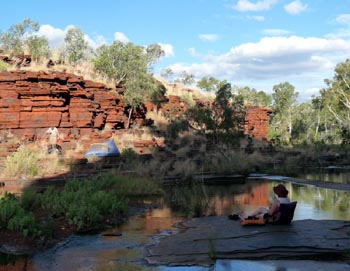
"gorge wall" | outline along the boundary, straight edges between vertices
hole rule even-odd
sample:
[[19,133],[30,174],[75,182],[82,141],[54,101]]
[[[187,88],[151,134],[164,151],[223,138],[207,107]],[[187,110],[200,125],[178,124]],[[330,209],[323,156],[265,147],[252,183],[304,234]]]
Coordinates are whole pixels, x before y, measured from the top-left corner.
[[[121,88],[115,92],[111,92],[103,83],[97,83],[69,73],[61,72],[36,72],[19,70],[10,72],[0,72],[0,143],[2,135],[9,131],[14,135],[22,140],[32,141],[44,136],[46,131],[50,127],[58,127],[66,145],[73,140],[84,137],[96,142],[108,138],[114,133],[121,133],[125,130],[128,119],[128,109],[122,95],[123,89]],[[270,109],[258,107],[248,107],[245,128],[245,133],[260,140],[267,140]],[[176,107],[179,111],[186,110],[180,97],[171,96],[168,103],[164,106],[164,110],[171,110]],[[136,123],[141,126],[146,124],[146,111],[135,112],[132,116],[132,124]],[[134,143],[139,147],[147,143]]]
[[95,129],[103,129],[106,125],[110,125],[115,128],[123,128],[126,121],[124,110],[125,105],[122,96],[108,91],[104,84],[92,82],[81,77],[66,73],[53,73],[18,71],[8,73],[6,72],[0,73],[0,125],[1,129],[10,129],[13,133],[22,138],[31,138],[42,133],[42,129],[46,129],[49,127],[59,127],[69,137],[88,135]]

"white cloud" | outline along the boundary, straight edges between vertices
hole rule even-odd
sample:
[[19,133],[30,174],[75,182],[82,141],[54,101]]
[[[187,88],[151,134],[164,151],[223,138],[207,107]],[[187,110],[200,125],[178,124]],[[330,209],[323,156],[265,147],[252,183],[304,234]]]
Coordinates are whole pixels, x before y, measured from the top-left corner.
[[341,25],[341,28],[335,30],[331,33],[329,33],[324,37],[331,39],[346,39],[350,38],[350,14],[339,14],[332,22],[333,24],[337,24]]
[[290,34],[290,31],[281,29],[265,29],[261,32],[265,35],[272,36],[282,36]]
[[85,39],[92,48],[96,48],[104,44],[108,44],[107,43],[106,39],[102,36],[99,35],[94,38],[95,39],[90,38],[87,34],[84,34],[84,37]]
[[171,57],[175,56],[174,51],[174,49],[172,45],[170,44],[157,43],[161,46],[161,47],[165,54],[165,57]]
[[239,0],[236,5],[233,6],[233,10],[234,9],[240,12],[255,11],[270,10],[272,6],[278,2],[278,0],[261,0],[254,3],[252,1],[246,0]]
[[219,37],[215,34],[200,34],[199,37],[201,40],[208,41],[212,42],[217,40],[218,38]]
[[285,11],[290,14],[293,15],[295,15],[300,14],[300,13],[305,11],[308,7],[308,5],[307,4],[303,4],[298,0],[296,1],[294,1],[284,6]]
[[254,20],[260,22],[265,21],[265,17],[263,16],[248,16],[246,17],[250,20]]
[[340,24],[349,25],[350,23],[350,14],[342,14],[338,16],[337,15],[336,22]]
[[[64,44],[65,35],[69,29],[74,27],[73,25],[69,25],[64,29],[62,29],[56,28],[50,25],[42,25],[39,30],[37,34],[40,36],[45,36],[48,40],[49,44],[51,48],[58,48]],[[96,48],[101,45],[107,43],[104,37],[102,36],[97,36],[94,38],[89,37],[87,34],[83,34],[85,39],[91,47]]]
[[189,48],[188,50],[190,54],[192,57],[196,57],[197,55],[196,49],[194,48]]
[[180,72],[185,70],[199,78],[206,76],[213,76],[219,79],[227,80],[235,85],[244,85],[268,92],[272,90],[273,85],[288,81],[303,93],[303,99],[312,92],[314,95],[317,89],[324,87],[324,79],[333,77],[334,69],[335,65],[344,61],[350,53],[350,41],[340,39],[334,40],[310,37],[310,38],[293,36],[289,37],[266,37],[255,43],[246,43],[232,48],[228,53],[216,56],[212,55],[202,56],[202,63],[184,64],[176,64],[171,67],[174,72]]
[[116,41],[120,41],[124,43],[126,43],[130,42],[129,38],[123,33],[121,32],[115,32],[114,35]]
[[232,48],[228,54],[236,59],[256,57],[259,58],[265,58],[273,56],[274,57],[283,55],[287,56],[293,55],[297,55],[314,54],[315,52],[326,53],[331,53],[338,50],[345,51],[350,51],[350,41],[340,40],[330,40],[319,38],[306,38],[295,36],[289,37],[267,37],[262,39],[257,43],[248,43]]
[[64,40],[67,30],[72,27],[71,25],[66,27],[67,28],[63,30],[58,28],[54,28],[53,26],[49,25],[41,25],[39,30],[38,33],[39,36],[43,36],[47,38],[49,42],[50,47],[55,48],[57,48],[64,44]]
[[350,38],[350,29],[349,29],[341,28],[343,29],[338,29],[338,30],[332,33],[327,34],[326,37],[327,38],[331,39],[335,39]]

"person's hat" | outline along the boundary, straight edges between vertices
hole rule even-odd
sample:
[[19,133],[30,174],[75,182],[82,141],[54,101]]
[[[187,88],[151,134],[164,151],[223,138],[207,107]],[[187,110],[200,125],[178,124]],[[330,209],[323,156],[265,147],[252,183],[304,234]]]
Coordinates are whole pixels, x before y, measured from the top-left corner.
[[283,184],[278,184],[277,186],[273,187],[273,190],[276,195],[280,197],[287,197],[287,196],[289,192]]

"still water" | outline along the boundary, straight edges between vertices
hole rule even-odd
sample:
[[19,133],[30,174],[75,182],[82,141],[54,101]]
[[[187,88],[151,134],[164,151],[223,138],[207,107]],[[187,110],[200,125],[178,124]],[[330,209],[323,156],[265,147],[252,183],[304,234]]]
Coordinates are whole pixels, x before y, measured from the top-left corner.
[[[142,201],[151,203],[156,207],[151,209],[144,214],[134,217],[127,223],[120,227],[106,231],[105,233],[117,232],[123,234],[119,236],[106,236],[102,234],[82,236],[72,236],[54,248],[25,261],[25,265],[20,261],[19,268],[14,270],[39,271],[56,270],[74,271],[87,270],[110,271],[114,270],[133,271],[149,270],[160,271],[197,271],[262,270],[273,271],[334,270],[338,271],[349,270],[350,266],[343,263],[326,263],[311,261],[253,261],[219,260],[211,267],[180,267],[148,266],[143,260],[143,247],[147,244],[156,241],[155,236],[166,235],[176,230],[173,226],[176,222],[184,220],[191,210],[184,208],[175,208],[172,203],[174,195],[180,195],[180,191],[171,191],[169,195],[170,201],[166,201],[162,198]],[[270,181],[259,179],[261,180],[249,180],[243,184],[227,186],[203,186],[200,192],[205,195],[205,207],[203,211],[205,215],[211,215],[226,216],[235,212],[240,209],[248,210],[261,206],[268,206],[273,197],[272,187],[282,181]],[[305,219],[329,219],[350,220],[350,193],[346,192],[292,184],[288,182],[283,181],[290,193],[290,198],[298,203],[294,219],[298,220]],[[196,191],[191,191],[191,198],[195,198]]]
[[315,180],[329,181],[333,182],[338,183],[350,184],[350,166],[331,166],[327,167],[314,169],[310,169],[306,172],[302,173],[299,174],[299,177],[304,179]]

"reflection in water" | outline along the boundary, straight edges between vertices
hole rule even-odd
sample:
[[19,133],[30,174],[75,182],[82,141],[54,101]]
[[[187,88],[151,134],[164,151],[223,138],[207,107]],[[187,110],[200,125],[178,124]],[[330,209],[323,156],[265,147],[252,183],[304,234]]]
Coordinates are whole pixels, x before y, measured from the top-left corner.
[[[154,235],[159,234],[164,236],[172,234],[176,231],[173,227],[175,223],[182,220],[187,214],[182,211],[187,209],[176,208],[172,210],[172,202],[166,199],[173,199],[170,195],[166,197],[153,199],[151,203],[158,207],[153,209],[142,215],[133,218],[127,223],[117,228],[111,229],[105,232],[121,232],[123,236],[115,237],[109,237],[101,235],[73,236],[60,245],[44,253],[37,255],[26,263],[25,267],[19,262],[18,268],[9,270],[33,271],[60,270],[70,271],[91,270],[105,271],[109,270],[138,271],[194,271],[263,270],[280,271],[284,269],[289,271],[312,270],[315,266],[309,269],[302,269],[304,265],[300,265],[299,269],[294,268],[299,261],[291,261],[290,265],[282,264],[270,261],[218,261],[214,267],[147,267],[143,261],[142,247],[151,242],[156,242]],[[204,186],[199,189],[204,196],[204,200],[197,197],[191,197],[191,193],[185,196],[185,200],[193,200],[198,203],[205,202],[203,212],[207,215],[220,215],[225,216],[231,214],[239,209],[255,208],[259,206],[267,206],[274,196],[271,188],[280,182],[277,181],[261,180],[248,180],[246,184],[227,186]],[[285,185],[290,192],[290,198],[298,203],[294,219],[335,219],[346,220],[350,219],[350,193],[307,186],[295,185],[286,181]],[[328,270],[343,270],[331,267]],[[310,266],[317,263],[310,260]],[[177,191],[179,199],[182,191]],[[194,204],[184,200],[184,204]],[[2,266],[0,262],[0,271]]]
[[297,261],[287,260],[256,261],[240,260],[218,260],[215,265],[214,271],[262,271],[302,271],[321,270],[344,271],[348,271],[350,266],[344,263],[331,263],[315,261],[301,260]]
[[[206,209],[201,211],[205,215],[212,215],[223,216],[235,213],[239,210],[243,210],[250,211],[260,206],[268,206],[275,195],[272,191],[273,186],[277,185],[280,182],[274,181],[261,180],[249,180],[245,185],[217,186],[203,186],[204,194],[207,199]],[[331,219],[346,220],[350,219],[350,192],[326,189],[310,186],[304,186],[287,182],[284,183],[289,191],[289,196],[292,201],[297,201],[298,203],[295,214],[294,220],[309,219],[314,219],[318,220],[325,219]],[[182,211],[186,211],[190,205],[194,205],[192,201],[199,202],[198,198],[193,196],[186,199],[181,199],[181,203],[185,205]],[[171,206],[171,203],[169,203],[164,206]],[[181,194],[178,190],[177,194]]]
[[329,182],[341,183],[346,184],[350,184],[350,167],[348,166],[346,167],[333,167],[314,169],[304,173],[300,173],[298,177],[305,179],[314,180],[319,180]]
[[27,257],[22,257],[10,255],[8,255],[0,253],[0,271],[23,271],[21,270],[28,271],[33,271],[35,270],[32,264],[28,261]]
[[332,190],[319,188],[310,186],[290,185],[292,196],[294,200],[298,201],[298,206],[295,215],[295,219],[329,219],[350,220],[350,192]]

